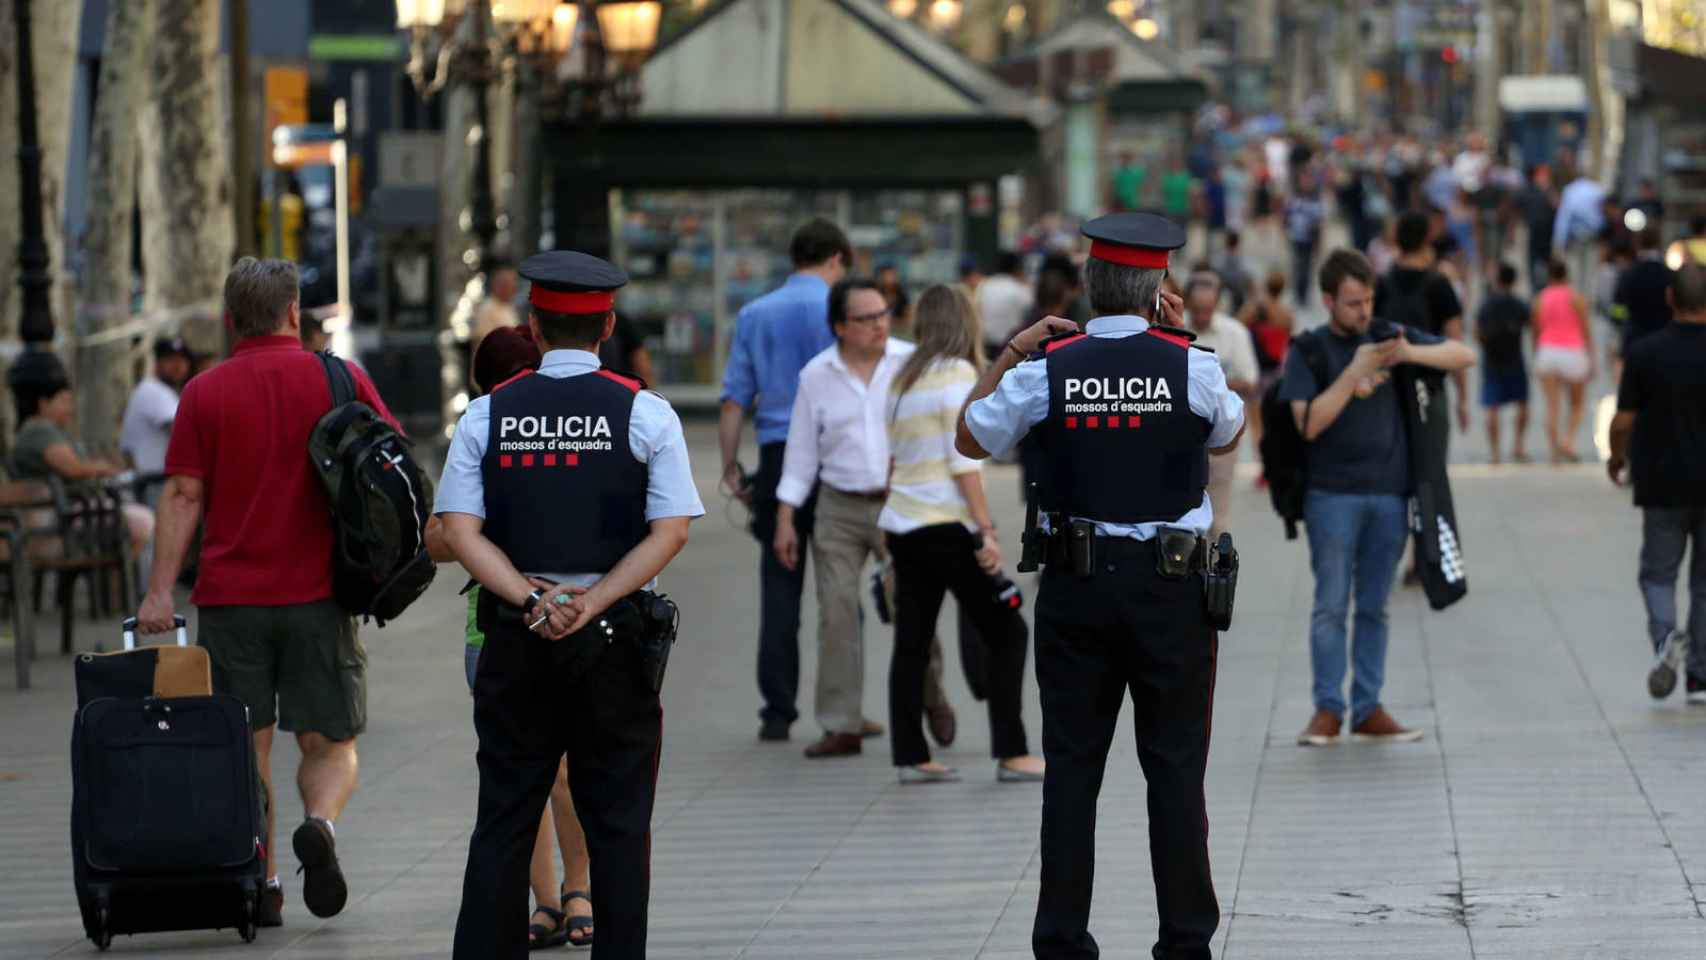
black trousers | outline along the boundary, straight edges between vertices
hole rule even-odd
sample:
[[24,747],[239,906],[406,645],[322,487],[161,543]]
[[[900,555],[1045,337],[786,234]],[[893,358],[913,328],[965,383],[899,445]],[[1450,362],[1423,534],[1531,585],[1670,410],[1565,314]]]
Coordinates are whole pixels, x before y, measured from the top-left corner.
[[1046,568],[1035,613],[1037,670],[1043,714],[1043,749],[1047,761],[1041,835],[1041,887],[1032,945],[1038,960],[1075,960],[1100,956],[1088,926],[1094,871],[1097,800],[1122,701],[1130,690],[1137,752],[1146,779],[1150,850],[1160,924],[1155,960],[1207,960],[1220,915],[1210,873],[1203,783],[1210,738],[1217,638],[1206,620],[1200,576],[1170,579],[1158,575],[1153,543],[1100,538],[1094,575],[1083,578]]
[[773,548],[778,502],[774,495],[781,476],[784,443],[761,444],[759,466],[753,482],[752,531],[759,543],[761,603],[757,677],[763,704],[758,715],[765,722],[779,721],[790,724],[798,718],[799,652],[798,640],[801,604],[810,534],[813,525],[816,491],[795,514],[795,525],[799,538],[799,562],[791,572],[777,560]]
[[593,955],[596,960],[641,960],[645,957],[650,875],[650,832],[663,716],[658,696],[640,679],[638,646],[621,638],[607,645],[592,667],[574,681],[567,680],[552,643],[515,625],[499,624],[490,627],[478,664],[474,693],[480,779],[478,814],[470,845],[454,945],[456,960],[520,960],[528,955],[529,860],[560,757],[567,755],[573,800],[586,835],[591,864],[591,893],[598,926]]
[[911,766],[931,760],[923,730],[924,694],[931,646],[945,593],[952,590],[961,611],[980,632],[986,653],[984,668],[993,757],[1001,759],[1029,753],[1021,712],[1021,693],[1028,636],[1020,613],[995,602],[993,579],[976,565],[974,536],[956,523],[925,527],[903,535],[889,534],[887,540],[895,571],[895,643],[889,678],[890,732],[894,765]]

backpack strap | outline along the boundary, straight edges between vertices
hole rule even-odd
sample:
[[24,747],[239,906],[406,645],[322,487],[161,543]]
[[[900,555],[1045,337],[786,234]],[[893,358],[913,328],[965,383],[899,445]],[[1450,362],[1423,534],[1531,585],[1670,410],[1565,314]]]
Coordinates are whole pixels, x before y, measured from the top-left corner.
[[1301,351],[1305,363],[1317,383],[1317,393],[1325,390],[1329,385],[1329,360],[1326,349],[1318,331],[1308,331],[1293,338],[1293,346]]
[[330,390],[333,410],[352,402],[357,398],[354,381],[346,363],[328,351],[317,353],[327,377]]

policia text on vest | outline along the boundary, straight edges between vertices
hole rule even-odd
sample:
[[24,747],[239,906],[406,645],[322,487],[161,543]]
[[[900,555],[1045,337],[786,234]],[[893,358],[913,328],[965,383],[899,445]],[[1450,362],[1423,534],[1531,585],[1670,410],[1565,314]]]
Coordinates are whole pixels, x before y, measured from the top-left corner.
[[1092,243],[1085,276],[1094,318],[1083,329],[1051,317],[1015,337],[972,392],[959,424],[955,446],[970,458],[1006,452],[1030,434],[1043,453],[1034,505],[1050,516],[1048,537],[1028,521],[1025,564],[1045,563],[1035,608],[1035,661],[1044,719],[1045,777],[1041,837],[1041,883],[1031,945],[1038,960],[1093,957],[1099,948],[1089,930],[1098,795],[1123,700],[1132,697],[1138,756],[1147,781],[1152,863],[1160,922],[1154,956],[1206,960],[1220,916],[1209,867],[1204,786],[1220,626],[1228,615],[1236,560],[1229,541],[1212,547],[1203,539],[1214,518],[1206,488],[1208,453],[1234,449],[1243,429],[1243,408],[1211,354],[1193,347],[1187,334],[1151,321],[1178,322],[1183,304],[1174,296],[1153,310],[1170,251],[1183,245],[1183,231],[1165,219],[1143,214],[1118,214],[1084,224]]
[[469,404],[454,436],[435,504],[454,555],[482,586],[476,620],[487,636],[474,675],[474,710],[480,777],[478,814],[470,845],[453,953],[458,960],[519,960],[527,955],[528,858],[559,762],[566,755],[575,807],[587,835],[599,957],[639,960],[645,956],[649,892],[650,827],[662,739],[659,691],[678,616],[671,601],[652,590],[654,580],[685,544],[690,520],[702,514],[678,418],[665,400],[636,381],[601,370],[596,350],[614,327],[612,292],[627,276],[601,259],[555,251],[524,261],[520,273],[531,281],[529,329],[544,351],[539,371],[518,376]]

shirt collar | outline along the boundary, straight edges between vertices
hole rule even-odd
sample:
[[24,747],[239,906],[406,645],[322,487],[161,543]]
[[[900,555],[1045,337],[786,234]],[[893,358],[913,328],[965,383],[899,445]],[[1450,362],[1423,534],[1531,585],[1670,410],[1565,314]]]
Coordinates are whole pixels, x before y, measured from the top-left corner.
[[233,346],[233,356],[251,351],[289,349],[304,350],[301,340],[297,337],[286,335],[265,335],[241,338]]
[[822,278],[812,274],[801,272],[797,272],[790,275],[784,283],[784,287],[812,287],[827,291],[830,286]]
[[600,368],[601,362],[597,354],[588,351],[575,349],[554,349],[544,354],[539,370],[543,374],[566,377],[592,372]]
[[[891,335],[886,341],[883,357],[879,358],[878,365],[889,362],[903,355],[899,343],[895,337]],[[844,360],[839,341],[830,348],[829,364],[842,372],[849,372],[849,368]]]
[[1150,325],[1144,318],[1133,315],[1114,315],[1098,317],[1090,320],[1085,327],[1085,333],[1094,336],[1114,334],[1140,334],[1146,331]]

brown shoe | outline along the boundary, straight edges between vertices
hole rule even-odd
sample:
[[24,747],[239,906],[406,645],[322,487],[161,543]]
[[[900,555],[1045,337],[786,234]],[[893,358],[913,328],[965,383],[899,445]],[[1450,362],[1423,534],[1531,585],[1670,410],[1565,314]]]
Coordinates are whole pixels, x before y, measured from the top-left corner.
[[1422,740],[1423,732],[1418,729],[1405,728],[1383,708],[1378,707],[1360,723],[1353,728],[1353,737],[1358,740],[1389,742],[1412,742]]
[[1309,723],[1299,735],[1297,742],[1301,746],[1330,746],[1339,742],[1342,721],[1339,715],[1331,711],[1318,709]]
[[885,732],[885,727],[879,722],[867,719],[863,721],[858,736],[862,738],[873,738],[882,736]]
[[826,733],[823,738],[807,747],[804,752],[805,757],[815,759],[859,755],[862,751],[862,741],[860,735],[845,733]]
[[945,748],[951,746],[957,736],[957,716],[951,705],[943,703],[927,711],[927,726],[932,737],[940,747]]

